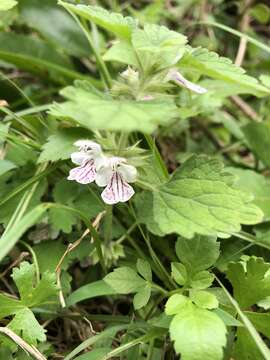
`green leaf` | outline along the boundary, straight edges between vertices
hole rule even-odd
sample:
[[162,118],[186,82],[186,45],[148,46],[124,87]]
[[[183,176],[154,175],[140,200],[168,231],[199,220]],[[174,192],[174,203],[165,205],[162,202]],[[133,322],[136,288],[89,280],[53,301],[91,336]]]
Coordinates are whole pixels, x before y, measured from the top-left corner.
[[198,307],[202,308],[209,309],[209,310],[214,309],[218,307],[218,301],[215,295],[209,292],[205,291],[192,291],[191,295],[191,299]]
[[131,13],[134,17],[138,18],[141,24],[150,23],[160,23],[161,20],[162,22],[162,17],[164,14],[164,10],[166,6],[166,5],[163,0],[156,0],[156,1],[149,3],[149,5],[144,6],[144,7],[137,10],[136,11],[134,7],[130,8]]
[[263,85],[269,88],[270,88],[270,76],[265,74],[261,74],[263,75],[259,75],[261,76],[259,77],[261,82],[262,82]]
[[166,184],[155,187],[151,195],[153,198],[153,207],[150,211],[149,216],[144,221],[148,225],[149,219],[153,219],[150,223],[154,222],[158,224],[159,228],[164,234],[177,233],[187,238],[192,238],[195,234],[208,235],[212,235],[222,237],[227,237],[231,234],[237,232],[241,229],[241,224],[254,224],[259,222],[263,219],[263,214],[261,210],[253,204],[251,204],[252,197],[233,187],[233,178],[230,174],[223,172],[223,165],[218,159],[204,156],[192,156],[175,172],[170,180]]
[[164,329],[169,329],[170,323],[173,317],[169,315],[164,314],[166,313],[161,313],[161,314],[148,320],[148,323],[153,326],[157,327],[166,328]]
[[[32,184],[37,183],[36,189],[33,194],[27,207],[27,212],[30,211],[38,205],[42,205],[40,203],[41,198],[47,190],[47,182],[45,176],[53,169],[48,169],[32,177],[32,170],[27,174],[28,180],[22,183],[22,179],[19,169],[15,176],[12,177],[12,181],[6,184],[2,184],[0,187],[1,209],[0,214],[0,222],[7,225],[12,217],[18,206],[18,205],[25,195],[28,187],[28,190]],[[7,230],[4,234],[7,235]],[[36,224],[39,220],[37,218]],[[29,167],[27,169],[31,170]],[[30,221],[33,220],[29,218]],[[12,229],[10,227],[10,232]],[[47,208],[47,205],[44,206]]]
[[123,17],[121,14],[117,13],[110,12],[98,6],[77,5],[73,5],[59,0],[59,4],[66,8],[68,10],[75,14],[94,22],[99,26],[113,33],[121,38],[129,39],[131,35],[132,30],[137,27],[137,21],[130,17]]
[[46,340],[45,331],[41,325],[39,324],[31,310],[24,308],[16,313],[15,317],[13,319],[9,324],[8,327],[15,332],[20,336],[22,336],[25,341],[30,344],[36,346],[38,341],[43,342]]
[[[14,358],[12,354],[13,352],[10,348],[3,346],[1,346],[0,351],[0,358],[2,358],[6,360],[14,360]],[[24,360],[23,358],[22,360]]]
[[257,330],[259,332],[270,339],[270,314],[268,313],[262,313],[250,312],[246,311],[245,314],[253,324]]
[[262,24],[267,24],[270,18],[270,8],[266,4],[260,3],[254,6],[250,9],[250,13],[256,20]]
[[5,159],[10,161],[19,167],[31,162],[35,162],[36,160],[37,152],[32,150],[34,149],[28,147],[23,144],[17,143],[19,144],[13,143],[9,143],[7,149],[7,155],[6,153]]
[[16,168],[16,165],[10,161],[8,160],[0,160],[0,176],[13,169]]
[[215,263],[219,256],[219,247],[220,245],[217,241],[215,237],[196,236],[191,239],[178,238],[176,245],[176,253],[178,257],[185,266],[188,272],[193,272],[195,273],[209,268]]
[[153,24],[148,24],[142,29],[137,29],[133,31],[132,36],[132,43],[134,47],[136,54],[141,57],[141,61],[149,67],[155,66],[155,69],[161,69],[170,66],[174,65],[183,55],[185,51],[185,46],[184,46],[187,41],[186,37],[174,31],[170,30],[164,26],[161,26]]
[[15,314],[15,313],[25,307],[22,305],[20,301],[2,294],[0,294],[0,319],[1,319],[7,316]]
[[150,282],[152,281],[152,272],[150,264],[145,260],[141,259],[138,259],[136,265],[138,272],[144,279]]
[[43,150],[40,155],[38,162],[54,161],[63,160],[70,158],[71,153],[75,151],[74,142],[80,138],[83,138],[89,134],[83,129],[79,128],[68,128],[66,129],[59,130],[49,137],[47,141],[42,148]]
[[[33,249],[36,255],[40,270],[41,274],[47,271],[52,272],[54,272],[58,263],[66,250],[67,246],[62,243],[61,241],[57,241],[47,240],[48,241],[43,241],[33,246]],[[64,260],[62,264],[62,269],[66,271],[68,264],[69,256],[67,256]],[[49,258],[48,254],[50,254]]]
[[126,132],[135,131],[141,131],[147,133],[151,133],[160,125],[169,125],[176,115],[177,109],[173,101],[169,100],[134,101],[130,100],[114,100],[106,96],[96,92],[87,82],[76,81],[74,86],[65,87],[60,94],[69,100],[67,102],[55,104],[51,107],[50,113],[57,117],[63,117],[72,119],[82,126],[91,130],[101,130],[122,131]]
[[33,283],[35,275],[35,269],[34,264],[30,264],[30,263],[25,261],[21,263],[19,268],[17,267],[14,268],[11,275],[16,285],[20,295],[21,300],[26,300],[26,302],[30,294],[31,290],[33,287]]
[[171,264],[172,276],[173,278],[179,285],[183,286],[186,282],[188,277],[187,275],[187,271],[186,267],[182,264],[180,263],[174,262],[172,263]]
[[242,310],[238,304],[230,294],[219,279],[216,276],[216,279],[232,306],[236,311],[239,317],[245,326],[247,333],[251,336],[252,340],[256,345],[257,348],[260,352],[263,355],[264,359],[270,359],[270,351],[269,349],[262,339],[260,335],[252,323]]
[[269,310],[270,308],[270,296],[269,296],[264,299],[259,301],[257,304],[259,306],[266,310]]
[[103,280],[101,280],[83,286],[78,289],[71,294],[67,299],[67,303],[69,307],[81,301],[99,296],[109,295],[113,295],[119,293],[117,290],[115,290]]
[[1,0],[0,9],[0,11],[6,11],[11,9],[15,6],[16,6],[18,2],[15,0]]
[[190,49],[183,57],[178,64],[181,71],[185,70],[194,74],[204,75],[227,82],[233,85],[237,84],[238,88],[238,94],[246,93],[249,94],[253,94],[257,96],[264,96],[269,95],[269,89],[259,84],[256,79],[245,74],[245,70],[238,66],[234,65],[230,59],[221,57],[215,52],[211,52],[204,48],[197,48],[195,49]]
[[270,126],[264,123],[250,122],[242,128],[246,139],[250,148],[259,159],[263,162],[265,166],[270,167],[269,146],[270,148]]
[[20,13],[20,19],[25,22],[29,26],[37,30],[47,39],[68,54],[76,56],[88,56],[90,52],[89,44],[78,26],[69,14],[63,9],[58,6],[56,0],[45,0],[41,1],[37,0],[20,0],[18,6]]
[[151,294],[151,284],[146,284],[143,288],[139,288],[139,290],[135,295],[133,301],[134,306],[135,310],[141,309],[143,307],[147,304],[150,298]]
[[44,272],[39,282],[31,291],[31,298],[33,299],[28,299],[27,303],[26,304],[31,307],[41,305],[45,302],[50,298],[56,295],[57,293],[58,288],[56,284],[56,273]]
[[51,208],[49,211],[49,219],[50,223],[53,227],[55,230],[62,231],[65,233],[70,233],[72,230],[72,226],[76,224],[77,222],[77,218],[75,215],[68,211],[64,209],[58,208]]
[[92,350],[91,351],[77,357],[73,360],[99,360],[104,356],[111,351],[111,348],[100,347]]
[[267,297],[270,296],[270,275],[269,271],[270,267],[270,264],[265,262],[262,258],[258,258],[252,255],[246,262],[232,263],[228,266],[227,276],[231,283],[232,283],[234,296],[237,301],[242,308],[247,308],[252,305],[253,305]]
[[173,315],[177,314],[182,311],[183,307],[185,307],[189,300],[187,297],[181,294],[175,294],[171,296],[170,297],[166,303],[165,307],[165,311],[166,315]]
[[[187,285],[195,289],[204,289],[210,286],[214,278],[210,272],[205,270],[213,265],[219,257],[219,244],[215,237],[198,236],[198,235],[191,239],[178,238],[176,245],[176,254],[183,264],[179,263],[173,263],[178,265],[174,272],[177,277],[176,269],[178,270],[179,281],[175,280],[181,285],[187,284]],[[183,282],[185,279],[185,282],[181,284],[179,282]]]
[[106,52],[103,56],[103,60],[108,61],[115,61],[130,65],[132,65],[136,67],[138,67],[138,62],[136,56],[136,55],[132,46],[128,41],[122,40],[114,43]]
[[19,291],[22,304],[29,307],[40,305],[46,300],[52,296],[56,295],[57,291],[56,282],[56,277],[54,273],[45,272],[42,277],[38,284],[35,284],[35,269],[34,265],[27,262],[23,262],[20,264],[20,268],[14,268],[12,275],[12,277]]
[[223,321],[226,326],[231,326],[236,327],[243,326],[243,324],[229,313],[229,312],[226,311],[221,309],[222,308],[218,308],[213,310],[213,312],[219,316]]
[[149,231],[158,236],[163,236],[163,232],[160,230],[158,222],[156,222],[153,216],[153,198],[152,193],[144,191],[135,195],[135,203],[137,211],[137,218],[138,222],[147,224]]
[[73,204],[75,208],[82,212],[83,213],[87,214],[89,218],[92,218],[96,216],[105,209],[105,204],[99,200],[99,198],[92,193],[91,194],[87,188],[83,192],[81,188],[80,194],[75,200]]
[[116,269],[111,273],[105,276],[104,281],[111,287],[119,294],[127,294],[137,292],[140,288],[144,287],[146,283],[136,272],[136,271],[129,267],[121,267]]
[[210,287],[214,279],[214,275],[208,271],[204,270],[205,271],[201,271],[190,276],[190,286],[195,289],[204,289]]
[[125,330],[126,328],[130,326],[130,324],[127,324],[123,325],[117,325],[109,327],[98,334],[90,337],[84,341],[65,357],[65,360],[70,360],[72,359],[82,351],[99,342],[107,339],[111,339],[115,338],[117,332]]
[[174,345],[176,352],[181,354],[181,359],[186,360],[196,360],[200,359],[217,360],[221,360],[223,357],[223,348],[226,343],[226,328],[222,320],[214,313],[204,309],[199,308],[192,304],[188,304],[190,305],[183,307],[181,311],[174,317],[170,325],[170,334],[171,338],[174,342]]
[[262,355],[252,338],[248,332],[245,328],[237,328],[236,337],[236,341],[234,344],[233,354],[233,358],[239,360],[262,360],[269,359]]
[[159,328],[155,328],[151,329],[145,334],[136,338],[126,342],[111,351],[105,356],[101,359],[99,360],[107,360],[112,358],[116,358],[127,350],[140,344],[150,343],[156,339],[157,338],[161,338],[165,335],[167,331],[164,329]]
[[83,78],[77,72],[73,71],[72,65],[67,58],[56,51],[54,47],[41,40],[36,37],[9,32],[7,33],[2,32],[0,35],[0,59],[15,65],[19,68],[25,70],[35,73],[40,76],[48,77],[48,70],[56,72],[61,75],[72,79],[79,78]]
[[[56,203],[58,203],[75,208],[86,214],[90,218],[94,218],[99,213],[105,209],[104,203],[99,200],[98,196],[87,188],[83,187],[79,184],[66,179],[62,179],[56,183],[53,192],[53,198]],[[49,211],[49,220],[54,229],[61,230],[68,233],[71,232],[72,226],[78,222],[77,216],[64,208],[51,208]],[[73,144],[75,137],[72,139],[75,134],[79,135],[77,139],[81,137],[85,138],[85,131],[83,136],[76,130],[74,135],[71,130],[67,138],[67,148],[73,149]],[[63,156],[65,151],[68,155],[69,150],[64,150],[62,153]],[[62,142],[63,148],[64,149],[64,142]],[[68,139],[70,135],[70,139]]]
[[20,238],[24,233],[28,229],[39,221],[47,210],[48,208],[48,204],[40,204],[30,211],[17,222],[15,226],[13,226],[10,230],[5,232],[0,239],[0,261],[6,256]]
[[254,204],[261,208],[265,216],[265,220],[270,220],[270,182],[268,178],[251,170],[247,170],[238,168],[229,168],[228,171],[233,174],[237,176],[236,185],[237,187],[254,195]]

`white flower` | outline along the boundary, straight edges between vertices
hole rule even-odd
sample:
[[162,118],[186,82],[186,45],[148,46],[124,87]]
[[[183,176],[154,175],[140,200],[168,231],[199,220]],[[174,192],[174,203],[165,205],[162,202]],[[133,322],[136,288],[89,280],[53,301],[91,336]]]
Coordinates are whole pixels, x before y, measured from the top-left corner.
[[131,82],[131,83],[133,82],[137,82],[139,78],[139,73],[131,68],[131,67],[127,66],[129,67],[124,71],[121,73],[120,74],[120,75],[122,78],[127,80]]
[[102,150],[100,145],[90,140],[79,140],[73,144],[80,150],[71,154],[71,159],[74,164],[81,165],[76,167],[69,172],[68,180],[74,180],[82,184],[87,184],[93,182],[96,178],[96,174],[98,169],[103,165],[105,161],[105,157],[102,153]]
[[174,69],[170,69],[166,77],[166,81],[173,81],[177,83],[177,84],[186,88],[199,94],[203,94],[207,92],[207,89],[204,88],[185,79],[181,73]]
[[70,170],[68,180],[74,180],[82,184],[87,184],[95,181],[98,186],[105,187],[101,195],[101,196],[105,203],[110,204],[115,204],[119,202],[127,202],[134,194],[134,189],[128,184],[135,181],[137,176],[137,171],[135,167],[127,164],[127,160],[125,158],[117,157],[105,157],[102,152],[101,146],[93,141],[87,140],[78,140],[74,145],[78,147],[79,151],[72,153],[71,158],[72,162],[80,166]]
[[107,164],[99,169],[96,175],[96,180],[97,185],[102,187],[107,186],[102,193],[101,196],[104,202],[108,204],[115,204],[119,202],[125,202],[129,200],[134,194],[134,189],[127,183],[131,183],[135,181],[137,176],[137,171],[135,167],[126,163],[126,159],[118,157],[112,157],[107,159]]

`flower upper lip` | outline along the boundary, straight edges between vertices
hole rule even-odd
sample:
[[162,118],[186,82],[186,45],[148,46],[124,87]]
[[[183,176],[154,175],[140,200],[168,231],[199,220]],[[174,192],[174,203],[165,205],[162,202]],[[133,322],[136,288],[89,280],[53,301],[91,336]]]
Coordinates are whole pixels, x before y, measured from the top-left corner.
[[84,152],[91,152],[97,154],[102,152],[101,146],[97,143],[91,140],[79,140],[75,142],[74,145],[75,146],[79,148],[79,151]]
[[177,84],[186,88],[190,90],[199,94],[205,94],[207,91],[208,90],[198,85],[191,82],[184,77],[180,72],[175,69],[170,69],[165,79],[167,81],[173,81],[177,83]]

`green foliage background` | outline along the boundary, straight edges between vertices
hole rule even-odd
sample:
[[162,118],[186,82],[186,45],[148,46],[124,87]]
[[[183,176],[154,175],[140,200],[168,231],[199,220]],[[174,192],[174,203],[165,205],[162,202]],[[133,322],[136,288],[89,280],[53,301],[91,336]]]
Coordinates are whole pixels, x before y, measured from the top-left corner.
[[[269,257],[270,241],[270,113],[270,50],[269,37],[270,9],[268,1],[194,0],[116,1],[0,0],[0,302],[0,359],[11,360],[39,359],[90,360],[144,360],[181,359],[185,360],[270,359],[270,261]],[[103,203],[96,184],[84,185],[66,180],[72,166],[70,157],[77,139],[95,139],[108,154],[122,156],[138,169],[138,177],[134,186],[136,194],[129,202],[110,206]],[[168,79],[170,71],[178,71],[189,80],[208,90],[205,94],[194,93]]]

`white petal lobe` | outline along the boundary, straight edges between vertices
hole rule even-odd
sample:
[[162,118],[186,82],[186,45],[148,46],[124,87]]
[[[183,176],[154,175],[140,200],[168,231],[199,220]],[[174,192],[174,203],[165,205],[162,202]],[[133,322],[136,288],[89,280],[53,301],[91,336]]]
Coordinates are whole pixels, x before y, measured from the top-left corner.
[[71,170],[67,179],[70,180],[74,180],[82,184],[87,184],[91,183],[95,180],[96,176],[96,170],[93,158],[79,167],[77,167]]
[[205,94],[207,91],[208,90],[198,85],[191,82],[185,78],[184,77],[180,72],[173,70],[169,72],[168,77],[169,80],[173,80],[174,81],[179,85],[183,86],[188,89],[199,94]]
[[92,157],[85,153],[81,152],[75,152],[71,154],[71,160],[74,164],[79,165],[84,165],[82,164],[86,162],[86,161],[91,159]]
[[121,164],[118,169],[118,171],[122,176],[124,180],[130,183],[135,182],[137,177],[137,170],[134,166],[125,164]]
[[111,167],[109,166],[105,166],[101,168],[97,171],[95,182],[96,181],[97,186],[103,187],[107,185],[110,181],[113,175],[113,171]]
[[75,142],[74,145],[79,148],[80,151],[87,152],[89,151],[95,154],[101,154],[102,152],[101,146],[97,143],[91,140],[79,140]]
[[121,175],[116,171],[113,174],[110,181],[102,193],[101,196],[103,200],[106,204],[115,204],[119,202],[125,202],[129,200],[134,194],[134,190],[128,183],[124,181]]

